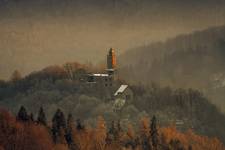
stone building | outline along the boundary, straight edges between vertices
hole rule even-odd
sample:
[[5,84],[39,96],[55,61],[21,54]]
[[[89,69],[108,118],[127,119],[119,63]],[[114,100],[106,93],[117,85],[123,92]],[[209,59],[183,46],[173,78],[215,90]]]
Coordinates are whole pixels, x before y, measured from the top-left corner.
[[112,48],[111,47],[107,55],[107,64],[106,73],[94,73],[88,74],[87,79],[87,83],[98,84],[104,87],[112,87],[114,83],[115,74],[116,66],[116,61],[115,50]]
[[133,99],[133,94],[132,90],[127,86],[129,85],[121,85],[115,80],[116,72],[116,61],[115,50],[112,48],[111,47],[107,55],[107,68],[106,68],[104,73],[91,73],[87,75],[87,84],[88,84],[93,88],[98,87],[98,89],[101,89],[104,94],[105,95],[109,95],[106,97],[110,97],[109,99],[113,100],[118,99],[122,99],[126,101],[129,100]]

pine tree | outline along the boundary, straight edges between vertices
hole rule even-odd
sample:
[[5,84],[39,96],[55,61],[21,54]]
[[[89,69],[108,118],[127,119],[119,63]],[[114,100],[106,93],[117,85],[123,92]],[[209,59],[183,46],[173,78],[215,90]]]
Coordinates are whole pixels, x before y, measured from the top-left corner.
[[111,122],[111,128],[110,126],[107,136],[108,143],[109,142],[116,139],[116,133],[117,131],[116,130],[114,121]]
[[73,128],[73,124],[74,120],[72,115],[73,114],[69,113],[67,119],[67,131],[70,132],[71,132]]
[[60,127],[61,128],[66,129],[66,123],[64,113],[59,109],[58,108],[52,120],[53,124],[55,124],[59,130]]
[[67,143],[70,149],[74,149],[73,146],[74,148],[73,133],[73,120],[74,122],[73,117],[71,113],[69,115],[68,113],[67,122],[66,135],[65,135]]
[[149,119],[147,118],[143,118],[142,123],[141,129],[140,132],[141,130],[140,139],[141,146],[143,150],[151,150],[150,135],[149,136],[150,131],[149,126]]
[[76,128],[77,130],[81,130],[85,129],[84,125],[81,124],[81,120],[79,119],[78,119],[76,121]]
[[33,122],[34,121],[33,114],[32,112],[30,115],[30,121]]
[[21,106],[19,111],[17,115],[17,120],[26,122],[27,121],[29,120],[29,117],[26,110],[24,106]]
[[151,123],[150,130],[151,128],[150,133],[152,145],[154,150],[157,150],[158,148],[159,141],[158,137],[158,133],[156,121],[156,117],[154,115],[151,121]]
[[62,141],[62,134],[64,134],[66,129],[66,125],[65,118],[63,112],[59,109],[58,108],[52,120],[52,131],[53,141],[56,143],[64,143],[64,141]]
[[111,123],[111,127],[110,127],[108,132],[107,135],[107,140],[110,141],[118,141],[122,135],[122,130],[120,122],[120,120],[119,119],[117,123],[115,127],[115,123],[113,120]]
[[118,132],[122,132],[122,129],[121,124],[119,119],[117,123],[117,128]]
[[47,126],[46,116],[42,107],[40,107],[37,119],[37,123],[40,124],[45,125],[43,126]]
[[123,130],[122,129],[121,124],[119,119],[117,123],[116,137],[118,140],[119,140],[122,135]]
[[149,141],[149,137],[148,137],[145,135],[143,135],[142,138],[142,149],[145,150],[151,150],[151,145]]
[[52,124],[52,130],[51,128],[52,134],[52,138],[54,143],[57,143],[58,132],[59,132],[57,128],[56,124]]

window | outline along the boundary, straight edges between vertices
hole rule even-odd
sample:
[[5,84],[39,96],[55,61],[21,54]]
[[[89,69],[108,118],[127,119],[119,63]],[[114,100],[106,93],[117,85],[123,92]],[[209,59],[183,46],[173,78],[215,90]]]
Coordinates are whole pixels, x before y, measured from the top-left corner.
[[109,85],[105,84],[106,87]]
[[95,80],[93,76],[89,76],[88,78],[88,82],[94,82],[94,80]]

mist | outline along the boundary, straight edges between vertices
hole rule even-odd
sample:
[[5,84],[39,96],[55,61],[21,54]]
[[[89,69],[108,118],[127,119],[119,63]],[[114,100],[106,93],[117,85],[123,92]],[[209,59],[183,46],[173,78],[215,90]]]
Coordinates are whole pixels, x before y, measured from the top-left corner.
[[209,27],[223,25],[225,22],[225,2],[221,0],[213,1],[191,1],[181,2],[177,0],[164,1],[146,0],[139,1],[135,0],[113,0],[109,1],[99,0],[95,1],[91,0],[87,0],[83,1],[79,0],[71,1],[73,0],[34,0],[0,0],[0,79],[8,79],[12,72],[17,69],[24,75],[35,70],[39,70],[46,66],[73,61],[84,63],[88,62],[97,63],[103,60],[109,48],[114,47],[118,56],[131,48],[150,44],[149,43],[166,40],[182,33],[190,33],[193,31],[204,29]]

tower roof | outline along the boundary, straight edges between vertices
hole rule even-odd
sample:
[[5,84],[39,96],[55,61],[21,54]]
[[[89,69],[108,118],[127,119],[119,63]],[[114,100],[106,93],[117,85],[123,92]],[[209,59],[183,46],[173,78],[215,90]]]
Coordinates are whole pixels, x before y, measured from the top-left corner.
[[114,48],[110,48],[109,53],[114,53],[115,51],[115,49]]
[[110,47],[109,52],[107,55],[107,70],[112,69],[114,69],[111,71],[115,71],[114,70],[116,66],[116,60],[115,51],[112,47],[111,49]]

